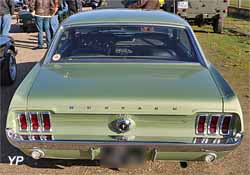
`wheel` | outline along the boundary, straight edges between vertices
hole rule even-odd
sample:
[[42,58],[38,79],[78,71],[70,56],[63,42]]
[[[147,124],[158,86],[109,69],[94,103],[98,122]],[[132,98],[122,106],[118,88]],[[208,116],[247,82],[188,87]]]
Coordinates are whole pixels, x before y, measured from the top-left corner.
[[214,18],[213,25],[213,29],[215,33],[221,33],[219,34],[223,33],[224,23],[224,18],[223,17],[219,17],[215,19]]
[[1,68],[1,85],[9,85],[13,84],[16,79],[17,73],[17,68],[16,63],[15,54],[12,50],[8,50],[7,57],[2,63]]

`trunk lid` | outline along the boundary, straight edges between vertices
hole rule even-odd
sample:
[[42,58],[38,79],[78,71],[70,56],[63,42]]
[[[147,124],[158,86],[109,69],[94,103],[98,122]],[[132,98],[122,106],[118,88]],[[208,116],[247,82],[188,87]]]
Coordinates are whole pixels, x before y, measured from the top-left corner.
[[216,111],[222,111],[222,101],[221,96],[208,70],[198,64],[132,64],[128,63],[124,64],[104,64],[88,63],[86,64],[54,64],[42,66],[39,74],[30,91],[28,99],[28,108],[33,109],[42,109],[51,110],[57,113],[83,113],[87,111],[89,113],[121,113],[121,109],[127,112],[153,114],[156,112],[155,108],[158,108],[157,113],[168,114],[166,113],[177,114],[193,114],[195,110]]
[[[54,64],[42,66],[39,74],[30,91],[28,99],[27,111],[50,111],[52,116],[52,125],[54,137],[58,139],[97,140],[118,140],[120,135],[128,135],[127,140],[148,141],[158,141],[160,140],[175,141],[179,139],[183,141],[189,140],[191,142],[195,134],[195,121],[197,112],[222,112],[222,99],[216,86],[207,69],[198,64],[137,64],[127,63],[117,64],[79,63],[77,64]],[[124,134],[115,132],[110,128],[110,124],[117,119],[126,117],[132,119],[135,124],[134,128],[130,131]]]

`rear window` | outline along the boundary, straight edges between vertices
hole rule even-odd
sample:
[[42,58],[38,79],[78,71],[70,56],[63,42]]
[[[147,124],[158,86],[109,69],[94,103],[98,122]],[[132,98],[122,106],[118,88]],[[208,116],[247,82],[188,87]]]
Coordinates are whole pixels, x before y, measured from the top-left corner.
[[178,62],[199,62],[194,51],[192,44],[186,31],[186,29],[163,26],[132,25],[112,25],[110,26],[91,26],[71,27],[64,30],[61,35],[56,45],[56,49],[53,55],[52,61],[57,62],[88,61],[122,61],[163,62],[171,61]]

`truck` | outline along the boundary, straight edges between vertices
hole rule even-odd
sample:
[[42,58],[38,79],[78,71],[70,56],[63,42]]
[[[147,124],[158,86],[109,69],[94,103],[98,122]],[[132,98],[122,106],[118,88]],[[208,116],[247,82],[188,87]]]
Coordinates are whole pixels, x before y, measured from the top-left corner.
[[[200,27],[206,24],[212,25],[213,27],[214,32],[219,33],[223,33],[223,29],[224,19],[227,15],[227,11],[229,3],[229,0],[159,0],[162,9],[168,12],[174,13],[180,16],[185,19],[192,25],[197,25]],[[126,7],[130,4],[132,4],[139,0],[121,0],[121,4],[122,4]],[[112,8],[112,0],[105,0],[110,3],[109,4],[109,8]]]
[[182,17],[187,20],[190,24],[194,25],[198,25],[200,27],[204,25],[208,24],[213,26],[213,31],[216,33],[223,33],[224,19],[227,15],[228,8],[229,4],[229,0],[165,0],[165,3],[163,3],[162,8],[163,10],[174,13]]

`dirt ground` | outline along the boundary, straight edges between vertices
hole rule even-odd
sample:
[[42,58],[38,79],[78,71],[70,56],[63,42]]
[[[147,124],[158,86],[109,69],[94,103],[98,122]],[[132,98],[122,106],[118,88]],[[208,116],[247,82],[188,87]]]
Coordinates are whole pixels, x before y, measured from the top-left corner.
[[[250,49],[249,38],[245,36],[234,36],[234,34],[227,33],[221,36],[213,33],[205,28],[203,29],[196,30],[196,34],[207,56],[210,60],[219,70],[231,85],[238,95],[244,112],[245,128],[245,136],[241,146],[221,160],[217,160],[214,164],[206,164],[202,162],[190,162],[188,167],[185,169],[180,168],[179,162],[162,161],[148,162],[145,166],[134,169],[122,169],[119,171],[99,167],[97,162],[74,160],[75,161],[49,160],[35,161],[30,158],[26,157],[24,163],[18,166],[12,165],[11,167],[9,164],[8,156],[22,155],[23,154],[11,146],[10,146],[5,138],[4,130],[7,111],[11,99],[16,89],[26,75],[30,70],[34,64],[42,58],[46,50],[32,50],[32,48],[36,46],[37,33],[31,33],[28,34],[20,32],[19,27],[15,25],[11,28],[14,33],[11,34],[16,41],[19,52],[17,57],[18,67],[18,77],[17,81],[13,86],[1,88],[1,133],[1,139],[2,163],[0,163],[0,174],[11,175],[15,174],[24,175],[45,174],[43,175],[58,174],[62,175],[71,174],[79,175],[96,174],[110,174],[114,175],[131,174],[142,174],[151,175],[155,174],[174,175],[231,175],[246,175],[250,174],[250,154],[249,133],[250,129],[249,110],[250,91],[249,87],[250,73],[249,63],[250,57],[249,53]],[[220,37],[226,38],[223,46],[217,43],[222,42]],[[243,39],[244,50],[241,50],[239,44]],[[226,45],[231,42],[232,46],[236,43],[235,50],[232,50],[230,45]],[[238,55],[238,57],[232,56],[232,54]],[[217,49],[221,47],[223,50]]]

